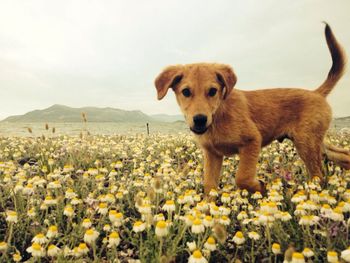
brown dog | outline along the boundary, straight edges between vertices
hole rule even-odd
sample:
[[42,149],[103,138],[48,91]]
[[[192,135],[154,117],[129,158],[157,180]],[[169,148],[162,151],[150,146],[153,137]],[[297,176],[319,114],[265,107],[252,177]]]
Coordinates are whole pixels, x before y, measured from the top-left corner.
[[236,82],[236,77],[231,67],[226,65],[201,63],[196,64],[169,66],[156,78],[155,83],[159,100],[165,96],[169,88],[173,88],[178,103],[185,117],[186,121],[203,151],[204,157],[204,188],[206,195],[212,189],[218,186],[223,157],[238,153],[240,160],[235,180],[238,187],[254,192],[259,191],[264,192],[264,185],[256,179],[256,167],[261,147],[269,144],[276,139],[281,140],[288,138],[293,141],[300,156],[307,168],[310,177],[316,176],[322,179],[322,153],[346,169],[350,169],[350,152],[323,143],[324,137],[332,119],[331,109],[326,98],[343,74],[345,66],[345,57],[342,49],[335,38],[330,28],[326,23],[325,32],[327,44],[331,54],[333,63],[327,78],[321,86],[313,91],[289,88],[269,89],[253,91],[244,91],[233,89]]

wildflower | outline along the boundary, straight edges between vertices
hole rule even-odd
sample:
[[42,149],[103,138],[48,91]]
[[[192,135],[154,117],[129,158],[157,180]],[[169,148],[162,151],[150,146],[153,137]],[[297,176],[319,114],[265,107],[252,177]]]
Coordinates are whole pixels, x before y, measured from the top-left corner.
[[338,261],[338,255],[336,251],[328,251],[327,254],[327,258],[328,262],[333,263],[337,263]]
[[223,215],[219,220],[219,223],[223,224],[221,225],[226,225],[226,226],[230,224],[230,220],[227,216]]
[[214,223],[212,216],[208,215],[203,219],[203,223],[205,227],[212,227]]
[[292,255],[292,263],[305,263],[304,255],[302,253],[294,252]]
[[103,215],[107,214],[108,210],[107,205],[107,203],[100,203],[98,208],[97,211],[99,214]]
[[74,189],[68,188],[65,193],[65,198],[70,199],[72,199],[76,197],[78,195],[72,190]]
[[222,204],[223,203],[229,203],[231,200],[230,194],[226,193],[223,193],[221,197]]
[[62,186],[59,181],[55,180],[57,181],[50,182],[47,186],[48,189],[58,189],[62,187]]
[[2,241],[1,243],[0,241],[0,252],[3,252],[7,250],[8,246],[6,242]]
[[64,209],[64,210],[63,214],[67,216],[68,217],[73,217],[75,214],[74,210],[71,205],[67,205]]
[[163,205],[162,209],[168,212],[169,213],[175,211],[175,204],[173,200],[167,200],[165,204]]
[[194,241],[192,242],[186,242],[187,247],[188,247],[191,252],[195,250],[197,247],[195,242]]
[[108,241],[108,247],[118,246],[120,243],[120,238],[118,233],[113,231],[113,232],[110,233]]
[[34,208],[30,208],[27,212],[27,216],[31,218],[31,217],[35,217],[36,216],[36,212],[35,212]]
[[281,253],[281,251],[280,244],[276,243],[273,243],[272,248],[272,252],[276,255]]
[[252,199],[261,199],[262,198],[262,194],[258,191],[253,194],[251,196]]
[[210,213],[212,216],[216,216],[220,214],[219,207],[214,204],[211,204],[210,207]]
[[292,216],[287,212],[280,212],[280,219],[285,222],[286,221],[288,221],[292,219]]
[[246,211],[242,211],[237,215],[237,219],[240,220],[242,220],[248,218],[247,212]]
[[350,262],[350,247],[346,248],[348,249],[342,251],[341,254],[341,258],[347,262]]
[[47,195],[45,198],[43,203],[48,206],[51,205],[55,205],[57,204],[57,200],[52,197],[51,195]]
[[88,253],[89,252],[89,248],[87,247],[86,243],[80,243],[78,247],[79,254],[84,255]]
[[168,233],[167,223],[165,221],[161,220],[162,221],[158,221],[156,225],[155,234],[156,232],[157,237],[163,237],[167,235]]
[[12,255],[14,256],[12,257],[14,262],[19,262],[23,259],[22,258],[19,252],[16,253]]
[[318,216],[310,215],[303,215],[299,221],[299,224],[302,225],[312,225],[316,224],[319,220],[319,217]]
[[48,242],[48,239],[41,233],[37,234],[32,240],[32,242],[40,244],[44,244]]
[[160,213],[154,216],[154,221],[156,222],[161,221],[165,221],[165,218],[163,214],[164,213]]
[[47,255],[50,257],[54,257],[58,255],[61,251],[61,249],[56,246],[52,244],[48,246]]
[[200,250],[195,250],[189,258],[188,262],[191,263],[206,263],[208,262],[203,256]]
[[255,240],[255,241],[260,239],[260,235],[256,232],[254,231],[250,231],[252,232],[248,232],[248,237],[254,240]]
[[191,231],[196,234],[203,233],[205,229],[205,226],[203,224],[201,219],[198,218],[194,220],[192,226]]
[[16,212],[14,211],[9,210],[7,211],[6,212],[6,221],[13,223],[17,223],[18,221],[18,217]]
[[111,230],[111,226],[109,224],[105,224],[103,228],[103,229],[105,232],[109,232]]
[[233,241],[238,245],[240,245],[244,243],[245,241],[245,239],[242,232],[241,231],[237,231],[234,237],[233,236]]
[[140,232],[144,231],[146,227],[146,224],[144,222],[140,221],[136,221],[133,226],[133,231],[137,233]]
[[337,207],[333,209],[332,213],[329,214],[329,218],[330,218],[335,221],[342,221],[344,220],[344,216],[342,212],[342,209],[339,207]]
[[58,231],[57,226],[53,225],[51,226],[50,226],[46,234],[47,237],[50,238],[56,237],[58,235]]
[[207,250],[212,251],[216,250],[216,242],[214,238],[210,236],[209,238],[208,236],[208,238],[204,245],[204,248],[209,249]]
[[315,255],[314,254],[314,253],[310,248],[306,247],[302,252],[302,253],[305,257],[309,258]]
[[99,236],[99,232],[94,229],[91,228],[87,230],[86,231],[84,235],[84,242],[90,244],[94,242],[95,242],[95,241],[98,237]]
[[87,218],[83,220],[82,225],[84,228],[90,228],[92,225],[91,220]]
[[41,257],[45,256],[45,251],[43,247],[38,243],[33,243],[31,246],[26,249],[27,252],[32,254],[33,257]]

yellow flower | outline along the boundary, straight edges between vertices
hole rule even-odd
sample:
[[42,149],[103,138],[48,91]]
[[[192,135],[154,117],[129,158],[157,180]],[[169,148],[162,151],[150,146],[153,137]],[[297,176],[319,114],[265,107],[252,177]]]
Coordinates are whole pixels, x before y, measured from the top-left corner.
[[272,248],[272,252],[275,254],[280,254],[281,253],[281,249],[280,244],[276,243],[273,243]]
[[203,256],[200,250],[195,250],[189,258],[188,262],[191,263],[206,263],[208,262]]
[[245,241],[245,239],[243,233],[241,231],[237,231],[234,237],[233,236],[233,241],[238,245],[240,245],[244,243]]

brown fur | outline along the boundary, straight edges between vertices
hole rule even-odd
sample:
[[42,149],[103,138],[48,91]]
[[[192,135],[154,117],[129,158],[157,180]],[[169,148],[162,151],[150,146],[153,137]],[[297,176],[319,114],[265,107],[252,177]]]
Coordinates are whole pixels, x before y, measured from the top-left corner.
[[[350,169],[350,153],[343,150],[323,143],[324,137],[332,119],[331,109],[325,98],[333,88],[344,72],[345,62],[345,57],[329,26],[326,24],[325,33],[328,46],[332,56],[333,64],[326,80],[316,91],[289,88],[269,89],[253,91],[245,91],[233,89],[236,82],[236,77],[231,67],[226,65],[201,63],[195,64],[171,66],[165,69],[155,80],[155,84],[158,94],[158,99],[162,99],[171,87],[174,91],[179,105],[191,130],[195,132],[196,139],[203,151],[204,157],[204,187],[205,193],[218,186],[223,157],[238,153],[240,157],[239,167],[236,176],[236,183],[238,187],[252,191],[264,191],[264,187],[256,178],[256,168],[261,147],[270,144],[274,139],[282,140],[287,137],[292,140],[311,177],[317,176],[322,179],[322,154],[327,155],[329,159],[345,168]],[[195,127],[194,117],[199,115],[207,116],[206,129],[199,134]],[[214,88],[218,91],[215,96],[209,96],[209,88]],[[190,96],[186,97],[182,92],[186,88],[190,90]]]

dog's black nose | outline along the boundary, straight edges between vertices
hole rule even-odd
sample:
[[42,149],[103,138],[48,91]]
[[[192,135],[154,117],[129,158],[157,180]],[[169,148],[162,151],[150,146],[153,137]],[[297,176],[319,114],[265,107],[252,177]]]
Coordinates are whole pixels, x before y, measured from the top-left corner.
[[207,122],[207,116],[200,114],[196,115],[193,118],[194,125],[197,127],[205,127]]

